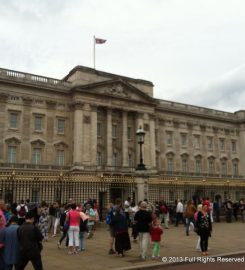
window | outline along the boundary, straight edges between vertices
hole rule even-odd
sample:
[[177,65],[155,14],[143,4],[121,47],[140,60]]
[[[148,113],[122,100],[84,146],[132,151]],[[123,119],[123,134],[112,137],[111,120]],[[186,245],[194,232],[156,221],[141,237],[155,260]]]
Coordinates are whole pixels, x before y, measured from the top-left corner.
[[34,127],[36,131],[41,131],[42,129],[42,117],[40,116],[35,116],[35,118]]
[[208,150],[213,150],[213,138],[211,137],[207,137],[207,144]]
[[236,141],[232,141],[231,144],[232,152],[235,153],[236,153],[237,150]]
[[132,128],[130,127],[128,127],[127,132],[128,140],[131,140],[132,138]]
[[96,161],[97,166],[101,166],[102,164],[102,157],[101,152],[97,152]]
[[200,147],[200,135],[194,135],[193,142],[193,146],[194,148],[199,149]]
[[187,158],[182,158],[182,170],[184,173],[188,172],[188,162]]
[[112,138],[117,138],[117,125],[113,124],[112,127]]
[[220,151],[225,151],[225,139],[224,138],[220,138],[219,141],[219,145]]
[[112,166],[117,166],[117,162],[118,164],[117,160],[118,158],[117,153],[113,153]]
[[61,119],[58,119],[57,124],[57,130],[58,134],[64,134],[65,132],[65,120]]
[[187,146],[187,134],[183,134],[182,132],[181,137],[181,145],[183,146]]
[[200,174],[202,170],[201,167],[201,159],[200,158],[196,158],[195,165],[195,170],[197,174]]
[[214,160],[215,159],[209,159],[208,162],[208,168],[209,174],[214,174],[215,173]]
[[133,167],[133,165],[132,154],[128,154],[128,165],[129,167]]
[[33,149],[32,158],[32,164],[37,164],[35,165],[40,164],[41,164],[41,148],[35,148]]
[[238,176],[238,162],[237,161],[233,161],[232,165],[233,169],[233,174],[234,176]]
[[225,175],[223,176],[227,175],[227,163],[226,159],[222,159],[221,162],[221,175]]
[[171,132],[166,132],[166,141],[167,145],[172,145],[173,141],[173,133]]
[[16,146],[8,146],[8,163],[16,163],[16,150],[17,150]]
[[101,137],[101,123],[97,123],[97,137]]
[[169,173],[173,173],[173,158],[168,158],[167,161],[167,170]]
[[59,166],[64,166],[65,161],[64,150],[57,150],[56,157],[56,164]]
[[16,130],[17,126],[18,114],[16,113],[10,113],[10,128],[15,128]]

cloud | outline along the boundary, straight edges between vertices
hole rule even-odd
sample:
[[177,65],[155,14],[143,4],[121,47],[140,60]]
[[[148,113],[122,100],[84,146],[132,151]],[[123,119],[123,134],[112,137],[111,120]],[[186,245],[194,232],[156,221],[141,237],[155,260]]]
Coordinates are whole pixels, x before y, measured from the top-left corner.
[[193,87],[187,91],[182,95],[175,96],[177,100],[182,102],[189,103],[201,106],[209,107],[232,112],[243,109],[245,102],[245,64],[244,64],[220,76],[215,79],[201,85]]

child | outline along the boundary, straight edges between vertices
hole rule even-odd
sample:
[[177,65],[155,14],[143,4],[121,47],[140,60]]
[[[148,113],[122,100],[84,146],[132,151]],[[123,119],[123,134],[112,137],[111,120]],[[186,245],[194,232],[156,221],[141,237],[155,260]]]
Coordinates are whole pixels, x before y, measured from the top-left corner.
[[39,220],[39,228],[44,238],[44,241],[48,241],[48,216],[46,211],[44,210],[41,214]]
[[152,259],[159,258],[160,258],[159,252],[160,250],[161,235],[163,234],[163,230],[161,226],[161,223],[159,219],[154,219],[152,223],[152,226],[150,231],[151,239],[153,243],[153,252]]

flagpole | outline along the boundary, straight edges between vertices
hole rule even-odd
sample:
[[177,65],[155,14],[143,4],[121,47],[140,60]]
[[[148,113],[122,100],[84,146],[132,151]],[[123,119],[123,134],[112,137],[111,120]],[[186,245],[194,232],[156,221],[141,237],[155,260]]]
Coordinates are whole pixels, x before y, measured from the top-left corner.
[[94,43],[93,54],[94,68],[95,70],[95,36],[93,37]]

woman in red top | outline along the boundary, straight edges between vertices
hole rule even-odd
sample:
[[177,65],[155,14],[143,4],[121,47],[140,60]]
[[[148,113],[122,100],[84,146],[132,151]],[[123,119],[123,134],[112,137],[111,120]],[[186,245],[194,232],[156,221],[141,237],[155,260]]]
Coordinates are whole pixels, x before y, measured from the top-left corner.
[[150,231],[151,239],[153,243],[153,253],[152,257],[153,259],[157,258],[161,258],[160,257],[159,253],[160,249],[161,235],[163,234],[163,230],[161,226],[161,223],[159,219],[154,219],[156,220],[153,220],[152,226]]
[[78,252],[79,246],[79,232],[80,218],[80,214],[76,209],[76,204],[72,204],[71,206],[71,210],[67,213],[66,217],[66,221],[69,225],[68,233],[69,239],[69,250],[68,254],[75,254]]

